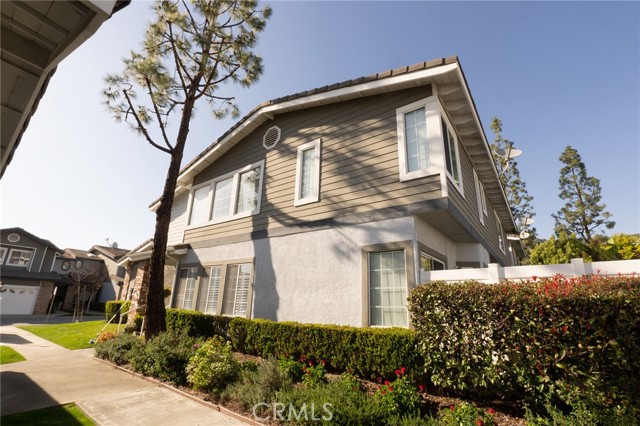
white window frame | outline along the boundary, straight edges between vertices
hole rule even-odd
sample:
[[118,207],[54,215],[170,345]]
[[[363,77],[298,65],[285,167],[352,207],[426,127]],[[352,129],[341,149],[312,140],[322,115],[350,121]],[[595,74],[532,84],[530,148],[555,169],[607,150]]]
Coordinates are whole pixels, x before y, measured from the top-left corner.
[[[21,267],[28,269],[29,269],[34,258],[35,253],[35,249],[23,248],[11,248],[7,257],[6,263],[4,263],[8,266]],[[25,265],[21,265],[9,262],[14,252],[17,252],[15,251],[23,252],[27,252],[31,253],[31,255],[29,259],[29,262]]]
[[[426,98],[412,103],[396,109],[397,136],[398,142],[399,177],[401,182],[438,174],[440,173],[442,164],[438,157],[442,157],[443,152],[439,142],[442,138],[439,121],[441,115],[438,101],[433,95]],[[407,164],[407,154],[405,132],[405,114],[420,109],[425,108],[427,144],[428,152],[427,160],[428,166],[424,168],[409,172]]]
[[438,105],[440,110],[441,120],[440,126],[442,127],[442,122],[447,128],[447,132],[454,140],[454,148],[456,160],[456,166],[458,177],[458,181],[456,181],[453,175],[448,171],[447,166],[446,150],[445,145],[449,142],[444,139],[444,132],[441,136],[443,149],[443,160],[444,172],[454,186],[464,198],[463,178],[459,146],[459,139],[447,115],[442,108],[441,105]]
[[496,228],[498,232],[498,246],[502,252],[502,253],[506,254],[505,244],[504,231],[502,225],[498,216],[496,212],[494,210],[494,214],[496,222]]
[[0,247],[0,265],[2,265],[4,264],[4,260],[8,251],[9,250],[5,247]]
[[[297,148],[297,161],[295,183],[295,191],[294,206],[300,206],[319,201],[320,187],[321,157],[321,138],[317,139],[302,145]],[[313,158],[313,177],[311,195],[301,199],[301,194],[303,159],[304,152],[313,147],[315,150],[315,154]]]
[[[378,307],[382,309],[382,324],[373,324],[371,311],[372,307],[371,293],[372,289],[371,284],[371,256],[377,254],[398,252],[402,252],[404,263],[404,267],[405,279],[404,286],[397,287],[393,287],[395,290],[404,289],[407,297],[409,293],[409,288],[408,283],[409,279],[408,275],[409,271],[406,260],[406,251],[402,248],[395,248],[397,249],[381,250],[377,250],[366,253],[367,263],[366,267],[367,275],[367,288],[368,314],[368,326],[377,328],[400,327],[407,327],[409,320],[408,307],[406,302],[401,306],[389,306],[382,304]],[[405,324],[401,325],[384,323],[384,307],[395,309],[402,309],[403,311]],[[380,287],[380,291],[382,291],[382,287]]]
[[482,184],[478,176],[476,171],[474,169],[474,180],[476,191],[477,200],[478,216],[480,221],[482,225],[485,225],[485,221],[484,219],[487,214],[486,193]]
[[423,264],[422,261],[424,257],[430,261],[439,263],[443,265],[443,269],[441,270],[445,270],[447,269],[446,262],[436,257],[431,255],[424,251],[420,251],[420,266],[421,270],[430,272],[434,270],[427,270],[423,268]]
[[[264,168],[265,160],[261,160],[226,174],[192,187],[189,195],[188,212],[187,220],[188,222],[187,229],[191,229],[214,224],[226,222],[255,215],[260,213],[264,176]],[[239,213],[235,213],[237,207],[240,183],[240,175],[248,171],[256,168],[260,168],[260,173],[256,208],[252,210]],[[228,215],[220,218],[212,218],[215,184],[228,179],[232,177],[231,196],[232,198],[230,203]],[[207,198],[208,208],[208,220],[192,225],[191,220],[195,191],[208,186],[210,191]]]

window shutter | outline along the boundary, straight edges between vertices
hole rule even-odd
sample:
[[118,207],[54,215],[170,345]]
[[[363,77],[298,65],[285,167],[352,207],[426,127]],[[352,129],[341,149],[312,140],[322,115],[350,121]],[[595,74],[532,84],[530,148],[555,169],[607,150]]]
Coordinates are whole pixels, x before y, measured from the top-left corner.
[[221,280],[222,266],[217,265],[211,267],[208,289],[207,293],[206,306],[204,312],[210,314],[216,314],[218,301],[218,297]]

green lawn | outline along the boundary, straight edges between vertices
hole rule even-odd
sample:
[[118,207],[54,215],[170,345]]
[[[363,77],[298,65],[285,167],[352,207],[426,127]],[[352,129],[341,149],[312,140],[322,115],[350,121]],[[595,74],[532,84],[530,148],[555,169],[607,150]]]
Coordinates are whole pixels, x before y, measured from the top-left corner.
[[61,406],[54,407],[14,414],[0,417],[0,423],[3,426],[37,426],[41,425],[52,426],[95,426],[95,423],[80,410],[74,403]]
[[2,345],[0,348],[0,364],[7,364],[26,360],[22,355],[10,347]]
[[[71,350],[90,348],[92,346],[89,341],[95,338],[98,332],[103,328],[106,323],[104,320],[77,323],[61,324],[39,325],[20,326],[20,328],[52,342]],[[118,324],[110,324],[105,331],[117,332]],[[123,324],[120,331],[125,329]]]

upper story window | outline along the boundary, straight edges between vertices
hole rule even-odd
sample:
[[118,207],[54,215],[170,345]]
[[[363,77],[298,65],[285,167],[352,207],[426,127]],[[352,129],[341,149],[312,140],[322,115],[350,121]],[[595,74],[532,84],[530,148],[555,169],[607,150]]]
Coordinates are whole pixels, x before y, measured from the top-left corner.
[[397,109],[396,114],[400,176],[400,182],[428,176],[441,174],[445,186],[445,173],[463,196],[461,165],[457,137],[440,104],[436,98],[432,96]]
[[5,264],[12,266],[16,266],[28,268],[31,262],[33,255],[34,251],[27,249],[17,249],[15,248],[10,250],[8,258]]
[[500,249],[504,254],[506,252],[505,251],[504,231],[497,213],[494,212],[496,223],[496,227],[498,234],[498,245]]
[[487,213],[486,194],[484,188],[477,174],[474,169],[474,180],[476,192],[477,201],[478,215],[480,221],[484,226],[485,222],[484,218],[489,214]]
[[321,138],[299,146],[297,152],[297,159],[295,189],[296,193],[293,205],[298,206],[319,201],[321,150]]
[[462,185],[461,181],[461,177],[459,156],[457,144],[457,139],[455,135],[443,118],[441,118],[441,123],[444,145],[446,169],[449,176],[454,183],[460,190]]
[[264,160],[263,160],[197,186],[192,189],[190,199],[189,226],[196,226],[227,221],[256,214],[260,212],[260,205],[264,167]]
[[7,248],[5,247],[0,247],[0,265],[4,264],[4,260],[7,252]]

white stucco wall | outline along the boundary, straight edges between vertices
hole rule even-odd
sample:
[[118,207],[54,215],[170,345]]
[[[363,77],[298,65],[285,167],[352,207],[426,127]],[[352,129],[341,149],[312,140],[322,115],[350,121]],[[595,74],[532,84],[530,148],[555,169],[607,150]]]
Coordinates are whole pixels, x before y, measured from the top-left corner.
[[490,262],[490,257],[489,253],[481,244],[477,243],[458,243],[458,262],[479,262],[482,267],[486,267]]
[[368,245],[413,240],[415,227],[413,216],[398,219],[301,233],[292,235],[214,247],[198,248],[191,250],[180,263],[203,263],[255,257],[255,264],[253,304],[253,317],[277,320],[362,326],[362,247]]
[[417,241],[436,251],[445,255],[446,257],[448,267],[453,267],[458,260],[458,253],[457,244],[442,234],[441,232],[418,217],[415,218],[416,226],[416,237]]

